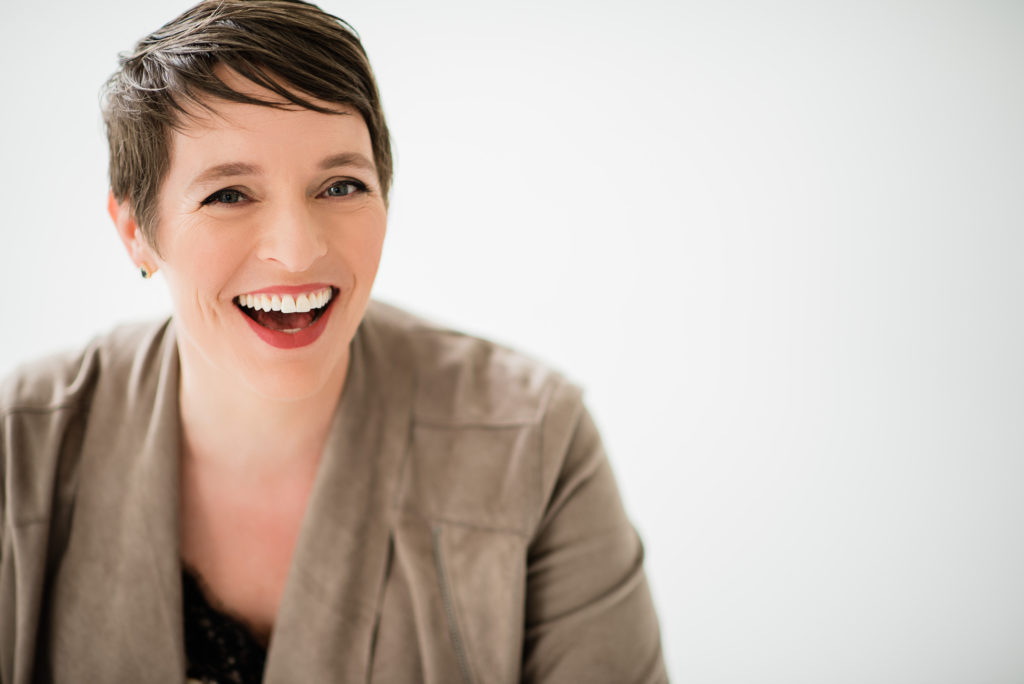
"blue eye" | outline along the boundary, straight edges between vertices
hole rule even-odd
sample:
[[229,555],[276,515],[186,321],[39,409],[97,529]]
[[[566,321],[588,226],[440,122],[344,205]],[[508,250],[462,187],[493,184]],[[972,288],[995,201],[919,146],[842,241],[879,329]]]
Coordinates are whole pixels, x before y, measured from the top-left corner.
[[337,182],[328,187],[324,194],[329,197],[342,197],[354,194],[366,190],[366,186],[357,181],[347,180]]
[[214,193],[201,202],[205,205],[217,203],[222,204],[235,204],[241,202],[245,197],[240,191],[232,189],[222,189]]

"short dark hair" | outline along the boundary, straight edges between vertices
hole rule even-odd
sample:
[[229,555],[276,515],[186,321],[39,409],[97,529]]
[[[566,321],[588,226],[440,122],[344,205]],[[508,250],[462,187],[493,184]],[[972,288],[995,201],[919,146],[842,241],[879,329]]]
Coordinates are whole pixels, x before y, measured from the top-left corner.
[[[149,243],[155,247],[156,211],[159,188],[169,169],[169,132],[188,118],[187,104],[210,110],[203,96],[278,108],[295,105],[323,113],[338,113],[306,98],[350,106],[360,113],[368,127],[383,198],[387,199],[393,167],[390,139],[374,75],[357,33],[348,23],[303,0],[205,0],[138,42],[133,52],[120,55],[119,68],[108,80],[103,91],[103,114],[110,151],[109,173],[111,189],[117,202],[129,200],[135,220]],[[280,96],[287,104],[256,98],[229,88],[214,72],[221,64]]]

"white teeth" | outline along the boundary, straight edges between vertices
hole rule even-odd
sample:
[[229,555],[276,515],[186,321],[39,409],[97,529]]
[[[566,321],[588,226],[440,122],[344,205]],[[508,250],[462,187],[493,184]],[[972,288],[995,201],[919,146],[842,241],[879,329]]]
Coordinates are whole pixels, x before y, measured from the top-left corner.
[[283,313],[302,313],[321,308],[327,304],[333,297],[333,289],[328,287],[320,290],[301,294],[296,297],[291,295],[243,294],[238,297],[238,303],[242,306],[252,309],[266,311],[279,311]]

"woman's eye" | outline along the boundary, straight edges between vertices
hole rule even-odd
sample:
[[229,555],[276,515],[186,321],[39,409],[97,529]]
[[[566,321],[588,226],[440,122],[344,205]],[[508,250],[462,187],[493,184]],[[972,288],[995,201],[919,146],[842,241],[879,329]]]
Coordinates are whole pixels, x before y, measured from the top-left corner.
[[217,203],[224,204],[233,204],[241,202],[245,197],[240,191],[232,189],[219,190],[208,197],[201,203],[205,205]]
[[325,195],[329,197],[342,197],[357,193],[366,189],[364,185],[356,181],[340,181],[333,184],[325,190]]

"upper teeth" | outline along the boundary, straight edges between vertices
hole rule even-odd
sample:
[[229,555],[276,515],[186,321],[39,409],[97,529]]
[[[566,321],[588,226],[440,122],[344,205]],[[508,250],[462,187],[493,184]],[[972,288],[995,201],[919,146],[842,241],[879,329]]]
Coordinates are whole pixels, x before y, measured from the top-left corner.
[[302,313],[325,306],[333,296],[332,288],[326,287],[320,290],[295,296],[286,294],[282,295],[274,294],[245,294],[238,297],[240,305],[256,310],[271,311],[280,311],[284,313]]

